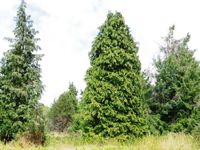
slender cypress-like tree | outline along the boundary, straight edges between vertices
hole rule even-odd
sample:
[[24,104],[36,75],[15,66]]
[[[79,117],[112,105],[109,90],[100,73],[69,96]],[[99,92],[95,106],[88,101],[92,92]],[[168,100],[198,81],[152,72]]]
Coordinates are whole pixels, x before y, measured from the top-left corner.
[[84,123],[83,126],[83,131],[92,135],[97,135],[105,137],[125,137],[129,138],[130,136],[135,137],[139,137],[146,133],[146,125],[144,117],[142,83],[141,64],[137,56],[138,48],[130,33],[129,27],[125,24],[123,16],[119,12],[113,13],[109,12],[105,23],[99,28],[99,32],[93,43],[91,52],[89,54],[91,66],[86,73],[86,80],[87,86],[83,93],[83,98],[82,102]]
[[6,52],[1,62],[0,77],[0,108],[1,112],[0,117],[0,139],[4,141],[9,141],[13,139],[17,133],[25,131],[28,126],[33,122],[33,116],[38,104],[38,101],[40,98],[43,87],[40,79],[41,77],[40,73],[41,71],[40,67],[39,62],[42,56],[36,53],[41,48],[36,44],[39,39],[34,36],[38,33],[33,27],[33,23],[30,19],[30,16],[27,16],[25,11],[26,5],[23,0],[17,12],[16,22],[16,26],[14,30],[14,38],[9,40],[11,43],[11,49]]

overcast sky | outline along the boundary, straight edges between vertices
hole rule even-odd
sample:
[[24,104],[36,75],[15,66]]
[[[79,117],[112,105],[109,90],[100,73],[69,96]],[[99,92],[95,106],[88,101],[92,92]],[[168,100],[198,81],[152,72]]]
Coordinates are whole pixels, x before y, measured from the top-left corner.
[[[85,88],[84,76],[86,71],[89,66],[89,62],[88,53],[91,48],[91,44],[98,32],[98,27],[103,24],[108,11],[117,11],[121,12],[125,19],[126,23],[130,28],[134,38],[139,44],[139,57],[142,63],[142,70],[152,67],[152,59],[158,54],[159,46],[162,42],[161,38],[167,34],[169,26],[176,24],[176,37],[184,37],[188,31],[191,35],[190,47],[193,49],[198,49],[195,55],[199,61],[200,59],[200,4],[199,0],[117,0],[26,0],[27,4],[27,13],[31,15],[34,22],[34,26],[39,32],[38,37],[42,39],[39,43],[42,49],[41,52],[45,55],[41,63],[42,71],[42,80],[45,87],[41,101],[43,103],[50,106],[54,99],[58,98],[61,93],[67,90],[69,82],[74,82],[75,86],[80,90]],[[20,3],[20,0],[1,0],[0,9],[0,56],[2,59],[2,53],[9,49],[9,43],[2,38],[6,37],[13,37],[12,31],[15,26],[14,18],[18,7]]]

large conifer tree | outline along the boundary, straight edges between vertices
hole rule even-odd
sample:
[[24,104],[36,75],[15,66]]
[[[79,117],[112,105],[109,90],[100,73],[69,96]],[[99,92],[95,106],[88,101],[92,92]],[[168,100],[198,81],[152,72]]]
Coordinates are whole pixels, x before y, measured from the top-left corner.
[[33,118],[34,112],[37,107],[43,87],[40,78],[41,77],[40,73],[41,71],[39,63],[41,59],[41,55],[37,54],[37,50],[41,48],[36,44],[38,40],[35,36],[37,32],[32,26],[33,24],[29,16],[27,16],[25,11],[26,5],[23,0],[17,12],[16,22],[16,26],[14,30],[14,39],[8,39],[11,43],[11,49],[6,52],[1,62],[0,77],[0,108],[1,112],[0,117],[0,139],[6,141],[13,139],[17,133],[22,132],[33,122]]
[[153,97],[149,104],[151,108],[153,114],[157,114],[160,115],[160,119],[165,123],[168,130],[176,132],[181,131],[189,132],[199,123],[200,119],[200,107],[199,103],[200,93],[200,69],[199,62],[195,60],[194,55],[194,50],[191,50],[188,46],[188,44],[190,37],[188,34],[185,38],[179,39],[174,39],[174,26],[170,27],[168,36],[165,37],[163,46],[161,46],[162,57],[159,57],[155,62],[155,66],[157,71],[155,75],[156,83],[153,92]]
[[138,137],[143,135],[146,131],[146,126],[144,118],[144,112],[142,100],[143,96],[142,93],[142,84],[141,65],[137,55],[138,49],[136,42],[133,39],[130,33],[129,27],[125,24],[123,16],[119,12],[113,13],[109,12],[106,21],[99,29],[100,30],[92,45],[92,49],[89,55],[91,67],[87,70],[86,79],[87,86],[83,94],[83,100],[82,102],[84,123],[83,127],[85,132],[106,137],[119,137],[117,136],[126,137]]

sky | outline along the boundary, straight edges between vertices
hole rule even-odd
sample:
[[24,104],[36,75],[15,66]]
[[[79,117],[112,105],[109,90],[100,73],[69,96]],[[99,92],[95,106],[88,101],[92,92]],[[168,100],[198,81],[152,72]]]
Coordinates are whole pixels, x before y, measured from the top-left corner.
[[[42,74],[42,79],[44,86],[44,91],[40,101],[46,105],[50,106],[54,100],[58,98],[60,94],[67,90],[70,82],[73,82],[79,91],[84,89],[86,85],[84,79],[86,71],[90,66],[88,54],[91,49],[92,42],[98,33],[98,27],[102,25],[106,18],[108,11],[116,12],[117,11],[121,12],[125,19],[126,24],[129,26],[132,34],[139,47],[139,58],[142,64],[142,70],[152,69],[152,59],[156,57],[159,53],[159,47],[162,43],[162,37],[167,35],[169,26],[174,24],[176,28],[175,34],[177,38],[183,37],[189,32],[191,35],[191,40],[189,44],[192,49],[196,49],[195,57],[200,61],[200,21],[199,16],[200,12],[199,8],[200,4],[199,0],[116,0],[25,0],[27,4],[27,14],[31,15],[32,19],[34,22],[34,28],[39,31],[38,37],[42,40],[38,43],[42,49],[40,53],[45,54],[41,62]],[[21,0],[1,0],[0,11],[0,58],[2,58],[5,51],[9,49],[9,42],[3,39],[6,37],[14,37],[12,32],[15,26],[14,18]]]

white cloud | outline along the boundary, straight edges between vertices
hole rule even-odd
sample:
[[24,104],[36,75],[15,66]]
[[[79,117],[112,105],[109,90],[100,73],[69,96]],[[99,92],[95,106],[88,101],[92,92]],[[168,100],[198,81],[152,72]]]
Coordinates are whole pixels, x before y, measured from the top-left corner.
[[[158,51],[158,43],[161,43],[161,37],[166,35],[170,25],[174,24],[178,27],[176,29],[177,36],[183,36],[188,32],[190,32],[192,36],[190,44],[193,49],[200,49],[199,42],[200,28],[200,21],[198,21],[200,12],[198,0],[162,0],[153,0],[149,1],[145,0],[77,0],[27,0],[28,6],[28,11],[34,21],[34,27],[40,32],[38,36],[41,38],[40,45],[42,49],[41,53],[45,54],[45,55],[41,63],[42,67],[42,79],[45,86],[45,91],[41,101],[49,106],[53,102],[54,98],[57,98],[63,91],[67,90],[68,83],[73,81],[79,90],[85,87],[84,79],[85,73],[89,65],[88,53],[91,48],[91,44],[98,32],[98,28],[105,20],[108,10],[121,12],[125,18],[126,22],[130,28],[135,39],[139,44],[140,49],[139,54],[144,69],[151,66],[152,61],[152,57],[156,55]],[[4,51],[8,49],[8,42],[1,40],[6,36],[12,36],[12,30],[14,27],[13,17],[16,16],[16,9],[21,0],[7,0],[0,4],[0,52]],[[200,50],[198,50],[196,54],[197,58],[199,59]]]

